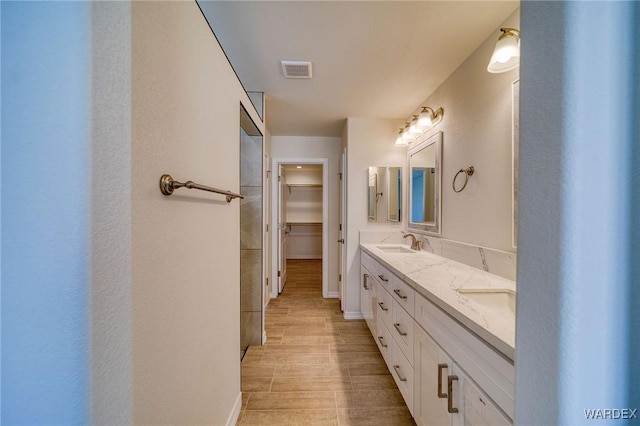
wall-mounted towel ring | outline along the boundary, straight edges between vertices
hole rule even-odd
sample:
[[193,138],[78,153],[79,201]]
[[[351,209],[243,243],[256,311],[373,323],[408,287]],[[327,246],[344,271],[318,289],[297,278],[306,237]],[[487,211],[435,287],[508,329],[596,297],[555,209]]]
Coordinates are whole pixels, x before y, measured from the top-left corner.
[[[464,169],[460,169],[456,174],[453,180],[452,185],[454,192],[458,193],[462,191],[466,186],[468,182],[469,177],[473,175],[474,173],[474,166],[470,166]],[[464,173],[465,179],[464,183],[460,189],[456,189],[456,181],[457,177],[462,173]]]

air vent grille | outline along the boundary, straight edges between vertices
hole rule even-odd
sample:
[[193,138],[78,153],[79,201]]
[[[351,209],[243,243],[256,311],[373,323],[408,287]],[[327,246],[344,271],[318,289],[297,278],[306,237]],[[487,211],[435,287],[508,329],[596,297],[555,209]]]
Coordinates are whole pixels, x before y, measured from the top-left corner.
[[284,76],[287,78],[312,78],[312,73],[311,62],[307,61],[281,61]]

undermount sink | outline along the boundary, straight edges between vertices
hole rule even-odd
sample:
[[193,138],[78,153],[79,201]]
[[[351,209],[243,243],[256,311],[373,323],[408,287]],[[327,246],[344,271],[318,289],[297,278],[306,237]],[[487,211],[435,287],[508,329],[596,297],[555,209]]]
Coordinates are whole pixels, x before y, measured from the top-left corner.
[[515,315],[515,309],[516,305],[515,300],[515,291],[508,289],[458,289],[458,292],[469,299],[473,302],[487,309],[497,313]]
[[414,253],[416,252],[403,245],[378,245],[377,248],[386,253]]

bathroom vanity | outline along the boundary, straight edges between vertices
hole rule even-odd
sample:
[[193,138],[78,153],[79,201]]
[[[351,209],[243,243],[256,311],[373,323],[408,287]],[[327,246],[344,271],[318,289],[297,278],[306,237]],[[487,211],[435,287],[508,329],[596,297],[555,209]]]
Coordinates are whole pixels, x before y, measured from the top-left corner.
[[443,257],[423,251],[414,251],[404,244],[361,243],[361,311],[417,425],[512,425],[514,408],[515,282]]

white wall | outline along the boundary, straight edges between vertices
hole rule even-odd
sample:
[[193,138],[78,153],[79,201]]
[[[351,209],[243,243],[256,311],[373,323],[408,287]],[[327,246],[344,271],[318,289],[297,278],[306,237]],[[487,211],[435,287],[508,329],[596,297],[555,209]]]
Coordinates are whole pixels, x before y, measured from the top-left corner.
[[239,319],[239,201],[226,203],[223,196],[183,190],[167,198],[158,191],[158,179],[165,172],[180,180],[191,179],[202,184],[239,191],[239,145],[240,101],[263,131],[260,121],[195,2],[134,2],[132,6],[133,45],[132,111],[132,204],[134,419],[139,424],[225,424],[240,396]]
[[346,267],[347,271],[346,290],[344,305],[345,317],[350,318],[356,318],[360,316],[359,301],[360,254],[358,232],[363,229],[384,229],[391,228],[399,229],[402,224],[373,223],[368,221],[368,166],[403,166],[403,201],[402,210],[406,212],[406,150],[397,148],[393,146],[399,127],[402,123],[397,120],[389,120],[354,118],[349,118],[345,127],[345,133],[344,142],[347,148],[348,165],[347,170],[347,212]]
[[[512,235],[512,83],[519,78],[519,69],[499,74],[488,73],[486,67],[500,32],[497,28],[487,38],[443,84],[421,104],[436,109],[442,107],[444,111],[443,121],[428,133],[443,132],[442,171],[442,220],[440,237],[469,244],[513,252]],[[464,191],[456,194],[452,188],[452,181],[458,170],[473,164],[475,171]],[[502,27],[520,28],[519,9],[503,22]]]
[[[3,2],[0,6],[2,25],[2,176],[2,301],[2,402],[2,424],[84,424],[91,422],[91,327],[90,322],[91,234],[91,91],[91,4],[84,2],[50,3]],[[126,401],[127,388],[123,392]]]
[[255,118],[253,108],[195,2],[2,3],[2,127],[2,227],[2,424],[232,424],[240,407],[239,312],[239,204],[212,194],[181,190],[169,198],[160,194],[157,181],[163,173],[237,191],[239,187],[239,147],[240,101]]
[[[631,2],[524,2],[522,8],[523,31],[521,104],[520,211],[516,346],[516,423],[521,424],[612,424],[612,419],[586,420],[585,409],[637,409],[640,401],[638,388],[640,347],[638,327],[638,243],[640,208],[638,194],[640,176],[635,169],[639,156],[638,109],[640,94],[637,77],[640,66],[637,55],[640,26],[640,9]],[[562,37],[553,32],[563,28]]]
[[[328,252],[328,292],[331,297],[337,297],[338,287],[338,273],[337,266],[338,246],[337,248],[339,217],[338,205],[339,187],[339,166],[341,151],[341,138],[331,137],[278,136],[271,136],[271,155],[273,159],[280,158],[294,158],[298,159],[311,158],[328,158],[328,175],[329,181],[327,210],[329,214],[328,227],[328,239],[329,243]],[[276,218],[272,222],[276,227]]]

